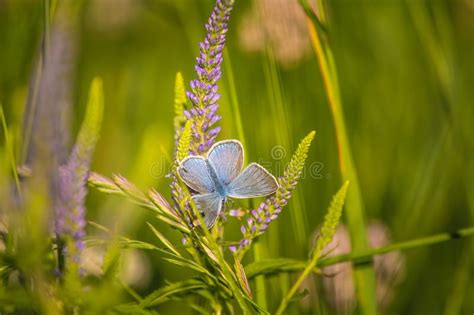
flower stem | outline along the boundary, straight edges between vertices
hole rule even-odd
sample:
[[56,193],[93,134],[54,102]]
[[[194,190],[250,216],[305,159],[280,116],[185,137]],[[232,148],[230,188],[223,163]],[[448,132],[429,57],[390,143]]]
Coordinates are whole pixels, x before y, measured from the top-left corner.
[[[310,271],[318,273],[319,268],[345,262],[352,262],[356,265],[363,265],[371,262],[374,256],[381,255],[391,252],[396,251],[408,250],[428,246],[434,245],[453,240],[465,238],[474,236],[474,226],[466,228],[460,229],[453,232],[447,232],[403,242],[396,243],[358,253],[353,252],[348,254],[344,254],[325,258],[318,260],[315,267]],[[291,262],[291,266],[286,264],[277,268],[267,262],[268,268],[261,269],[258,271],[258,275],[272,274],[272,275],[283,272],[297,272],[301,270],[305,270],[307,266],[307,262],[295,260],[288,260]],[[256,276],[256,274],[252,272],[248,273],[249,280]],[[244,268],[249,269],[254,269],[251,263]]]
[[474,227],[470,227],[468,228],[460,229],[453,232],[447,232],[426,237],[393,244],[378,248],[358,253],[354,252],[349,254],[345,254],[322,259],[318,265],[320,267],[331,265],[344,262],[351,261],[355,264],[360,264],[359,265],[367,263],[371,261],[373,256],[385,254],[389,252],[401,250],[406,250],[421,247],[432,245],[452,240],[474,236]]
[[[211,233],[207,228],[203,218],[199,211],[196,208],[196,207],[192,201],[191,205],[192,209],[198,220],[202,229],[201,229],[208,244],[210,249],[215,256],[218,261],[225,279],[226,279],[229,286],[243,313],[244,314],[251,314],[247,306],[244,295],[242,291],[239,287],[235,278],[233,271],[229,266],[225,260],[222,253],[221,249],[214,238]],[[201,238],[198,232],[194,230],[193,233],[195,233],[196,237]]]
[[4,112],[2,103],[0,103],[0,123],[1,123],[4,134],[5,142],[6,149],[7,149],[11,165],[11,167],[18,195],[21,200],[22,196],[22,193],[18,174],[16,162],[14,154],[13,144],[13,140],[10,136]]
[[275,314],[278,315],[283,314],[283,313],[291,300],[304,280],[305,280],[307,276],[311,274],[316,266],[320,256],[322,248],[316,246],[315,250],[311,259],[306,266],[301,274],[295,282],[286,295],[282,300]]
[[[255,295],[256,293],[256,300],[258,305],[265,309],[268,309],[268,305],[266,299],[266,291],[265,278],[266,277],[262,276],[255,277],[256,290]],[[253,244],[253,248],[254,260],[256,262],[260,261],[262,258],[262,245],[259,239],[260,238],[256,238]]]
[[43,53],[43,63],[45,62],[47,53],[49,47],[50,41],[50,0],[43,0],[43,19],[44,26]]
[[223,61],[228,85],[230,98],[231,102],[232,113],[236,126],[238,138],[242,144],[244,148],[247,148],[246,143],[244,130],[239,106],[239,102],[237,94],[236,89],[234,74],[230,57],[229,53],[227,48],[224,48],[224,56]]

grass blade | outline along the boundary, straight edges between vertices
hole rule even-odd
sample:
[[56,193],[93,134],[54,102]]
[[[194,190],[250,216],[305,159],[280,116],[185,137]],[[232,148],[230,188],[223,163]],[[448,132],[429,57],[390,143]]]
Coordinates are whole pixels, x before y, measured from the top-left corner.
[[[318,60],[323,81],[334,123],[336,133],[339,163],[342,180],[351,182],[351,189],[347,191],[346,208],[346,214],[348,229],[350,233],[352,245],[354,252],[361,252],[367,250],[369,246],[366,234],[365,212],[359,184],[357,172],[354,165],[352,154],[347,134],[343,109],[341,100],[336,68],[331,48],[328,42],[318,29],[314,21],[315,15],[308,17],[308,26],[310,33],[313,46]],[[354,274],[360,309],[363,314],[373,315],[377,313],[376,299],[375,294],[375,273],[372,265],[370,264],[355,268]],[[299,0],[305,8],[309,7],[308,0]],[[323,21],[326,20],[324,12],[320,12]]]
[[155,227],[148,222],[147,223],[147,224],[152,231],[157,237],[167,248],[178,256],[182,256],[172,244],[169,240],[164,237],[159,231],[154,228]]
[[0,117],[3,130],[5,139],[5,144],[8,152],[11,165],[12,171],[14,178],[16,187],[18,194],[21,199],[21,190],[18,173],[17,169],[16,160],[14,154],[13,145],[13,141],[11,137],[10,136],[3,109],[3,106],[0,102]]

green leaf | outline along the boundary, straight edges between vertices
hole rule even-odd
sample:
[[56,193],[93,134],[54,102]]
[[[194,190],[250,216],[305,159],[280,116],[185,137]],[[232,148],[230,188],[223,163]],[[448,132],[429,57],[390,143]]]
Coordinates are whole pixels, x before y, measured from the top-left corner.
[[203,307],[194,303],[191,303],[190,306],[193,310],[200,314],[208,315],[212,315],[212,312],[211,312],[207,310]]
[[115,243],[108,247],[103,260],[102,268],[105,278],[113,279],[117,277],[119,273],[122,256],[122,252],[120,248],[119,244]]
[[[249,279],[253,278],[259,275],[270,275],[279,273],[284,272],[290,272],[299,271],[305,268],[307,263],[306,261],[301,261],[292,259],[284,258],[279,258],[275,259],[266,259],[251,263],[245,266],[245,271],[248,278]],[[316,273],[319,271],[315,268],[314,271]]]
[[245,296],[244,295],[244,299],[259,313],[257,314],[270,314],[270,313],[261,307],[251,299],[249,297]]
[[185,222],[171,209],[169,205],[160,194],[153,190],[149,193],[149,197],[145,196],[135,185],[122,176],[118,175],[114,176],[113,180],[110,179],[102,175],[92,172],[88,179],[89,180],[89,184],[103,192],[123,196],[139,206],[153,211],[158,219],[185,233],[191,233]]
[[182,259],[181,259],[162,258],[165,260],[176,265],[187,268],[204,274],[213,279],[217,281],[217,278],[213,275],[205,268],[196,264],[191,261]]
[[148,222],[147,223],[147,224],[152,231],[157,237],[167,248],[178,256],[182,257],[182,256],[168,239],[167,239],[157,230]]
[[144,308],[155,306],[162,303],[166,302],[171,297],[177,295],[185,295],[195,294],[197,290],[205,289],[208,287],[205,283],[200,280],[196,279],[190,279],[183,281],[169,284],[153,292],[145,298],[139,305]]
[[144,309],[140,306],[133,303],[128,303],[126,304],[119,305],[114,308],[115,312],[116,311],[120,314],[124,314],[145,315],[152,315],[157,314],[159,313],[153,310],[146,310]]
[[113,182],[124,192],[129,196],[133,197],[135,200],[146,203],[148,201],[146,197],[142,191],[127,179],[124,177],[120,175],[114,175],[113,178]]
[[294,295],[290,301],[290,303],[298,302],[308,295],[309,293],[309,292],[306,288],[302,291]]
[[247,278],[246,274],[242,265],[238,259],[235,259],[235,270],[238,281],[241,286],[249,297],[252,298],[252,294]]
[[[154,250],[158,250],[159,248],[153,245],[146,242],[136,240],[132,240],[124,238],[120,242],[122,246],[128,248],[143,249]],[[169,252],[162,250],[167,253]]]
[[22,194],[20,184],[17,165],[16,164],[16,159],[14,154],[13,141],[11,137],[10,136],[9,131],[3,109],[3,106],[0,102],[0,118],[3,129],[5,139],[5,143],[6,149],[8,153],[12,171],[15,181],[16,188],[20,198]]
[[161,210],[169,216],[172,217],[176,218],[176,220],[179,220],[178,216],[173,208],[165,198],[158,192],[154,189],[152,188],[148,193],[148,195],[153,204],[155,205]]

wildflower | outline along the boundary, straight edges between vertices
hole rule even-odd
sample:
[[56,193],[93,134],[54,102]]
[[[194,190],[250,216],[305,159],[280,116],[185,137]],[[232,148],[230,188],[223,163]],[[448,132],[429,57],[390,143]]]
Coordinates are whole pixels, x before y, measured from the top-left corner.
[[[176,156],[180,160],[190,153],[199,154],[208,150],[221,130],[220,126],[214,126],[220,118],[216,113],[220,96],[217,92],[217,83],[221,75],[222,54],[225,42],[225,38],[227,31],[227,25],[233,5],[234,0],[218,0],[206,25],[207,33],[203,42],[199,43],[200,51],[195,68],[198,77],[190,82],[191,90],[185,93],[193,106],[188,110],[184,109],[184,100],[182,96],[182,79],[179,74],[176,79],[175,94],[175,111],[182,109],[183,114],[176,112],[175,125],[178,151]],[[172,181],[170,185],[174,204],[188,224],[192,226],[195,219],[191,214],[190,207],[190,197],[180,186],[176,172],[177,162],[171,175]],[[183,124],[182,114],[190,122],[190,135],[189,139]]]
[[239,244],[242,251],[246,249],[250,244],[252,239],[265,232],[272,221],[276,220],[283,209],[287,204],[291,196],[291,192],[295,189],[299,179],[300,179],[307,156],[310,145],[316,132],[312,131],[300,143],[288,166],[285,171],[283,176],[278,179],[279,187],[275,194],[269,197],[256,208],[250,211],[250,216],[244,224],[242,225],[241,230],[243,237]]
[[195,68],[197,78],[190,82],[191,89],[186,94],[192,105],[192,109],[184,111],[185,117],[192,122],[193,141],[191,147],[192,154],[199,154],[207,151],[214,142],[221,129],[220,126],[214,126],[221,117],[215,113],[219,107],[217,103],[220,97],[217,91],[218,89],[217,82],[221,76],[221,66],[223,59],[222,55],[226,37],[227,29],[227,25],[234,1],[232,0],[218,0],[210,17],[206,25],[207,34],[204,41],[199,44],[200,50]]
[[59,201],[56,207],[56,233],[60,236],[70,237],[74,244],[74,248],[68,248],[68,255],[74,260],[79,258],[79,254],[83,251],[86,221],[85,218],[85,199],[87,192],[86,185],[93,151],[98,138],[99,130],[102,118],[103,101],[102,96],[102,84],[100,80],[96,79],[92,83],[87,110],[86,117],[79,133],[77,141],[69,158],[66,164],[60,167],[59,176]]
[[[26,183],[32,185],[39,182],[44,183],[48,190],[49,203],[56,213],[48,213],[54,225],[56,234],[60,237],[66,234],[77,241],[76,246],[77,250],[82,250],[84,246],[82,242],[85,224],[83,203],[86,193],[85,187],[88,167],[91,152],[85,152],[81,151],[84,147],[80,145],[75,147],[69,159],[70,143],[71,91],[77,40],[77,19],[74,11],[75,6],[60,2],[57,7],[54,21],[50,33],[44,35],[42,62],[38,72],[34,74],[25,113],[23,131],[25,147],[25,165],[21,165],[21,170],[27,170],[34,179],[28,182],[28,178],[23,178]],[[58,253],[62,254],[62,246],[58,245]],[[38,86],[38,96],[35,95],[35,86]],[[77,262],[79,256],[73,256]]]
[[[70,143],[70,131],[72,95],[71,89],[73,81],[77,39],[76,19],[69,15],[69,5],[61,3],[58,7],[55,21],[51,28],[50,41],[44,43],[45,47],[41,71],[34,73],[30,87],[30,93],[26,106],[23,130],[26,146],[24,159],[27,166],[33,168],[33,172],[38,171],[42,168],[34,164],[47,162],[54,173],[52,180],[57,177],[57,163],[60,165],[66,162]],[[36,80],[39,80],[38,94],[35,98],[35,92]],[[47,161],[39,161],[43,158]]]

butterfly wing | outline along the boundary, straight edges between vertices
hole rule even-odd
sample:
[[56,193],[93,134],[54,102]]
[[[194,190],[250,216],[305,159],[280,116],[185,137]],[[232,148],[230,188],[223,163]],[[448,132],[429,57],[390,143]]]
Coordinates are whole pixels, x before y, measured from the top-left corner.
[[202,194],[211,193],[215,192],[215,185],[210,173],[208,166],[205,159],[201,157],[197,156],[191,156],[183,159],[178,167],[178,173],[180,177],[187,186],[196,191]]
[[230,183],[227,189],[228,196],[234,198],[250,198],[268,195],[274,193],[278,189],[278,185],[277,181],[273,175],[260,165],[256,163],[251,163],[243,170],[241,174]]
[[198,211],[200,212],[208,228],[211,228],[214,224],[223,207],[224,199],[216,193],[211,193],[209,194],[200,194],[192,196],[192,200],[193,199]]
[[208,161],[212,166],[216,173],[218,178],[225,187],[233,180],[237,177],[240,172],[241,172],[244,158],[244,153],[242,144],[236,140],[225,140],[217,143],[211,148],[209,152],[207,157]]

